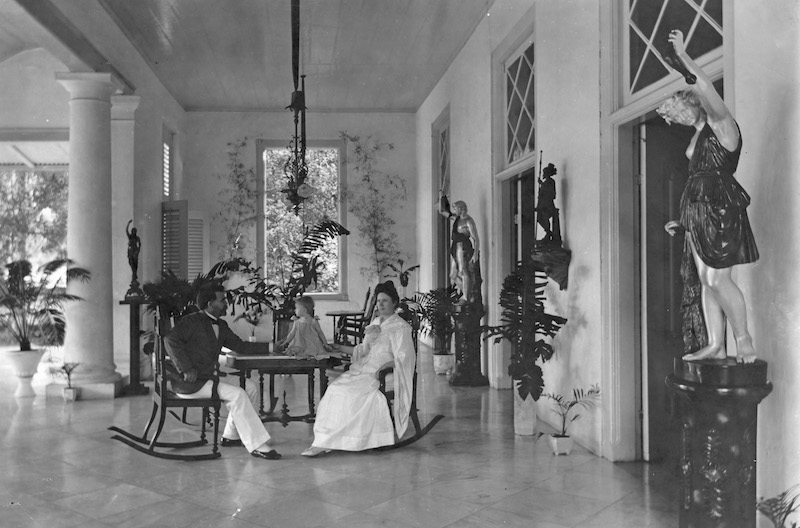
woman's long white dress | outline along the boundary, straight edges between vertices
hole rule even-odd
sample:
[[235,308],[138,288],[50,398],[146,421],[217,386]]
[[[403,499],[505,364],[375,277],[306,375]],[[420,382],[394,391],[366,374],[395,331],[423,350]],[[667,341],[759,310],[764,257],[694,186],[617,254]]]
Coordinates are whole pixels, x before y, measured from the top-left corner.
[[329,386],[318,407],[314,429],[315,436],[313,446],[328,449],[359,451],[392,444],[395,440],[391,417],[385,397],[379,390],[379,383],[375,373],[385,364],[394,361],[394,378],[395,398],[393,408],[397,436],[401,438],[407,427],[412,394],[413,375],[416,358],[410,327],[399,315],[393,314],[380,323],[380,334],[374,338],[366,338],[364,342],[356,346],[354,353],[355,360],[348,371],[341,375]]

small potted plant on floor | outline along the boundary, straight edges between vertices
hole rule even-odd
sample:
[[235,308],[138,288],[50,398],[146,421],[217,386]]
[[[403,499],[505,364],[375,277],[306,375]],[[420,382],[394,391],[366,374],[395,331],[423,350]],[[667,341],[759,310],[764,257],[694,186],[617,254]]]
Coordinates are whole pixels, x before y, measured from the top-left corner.
[[433,356],[433,363],[435,374],[446,375],[453,371],[455,364],[455,356],[451,350],[451,340],[455,329],[453,316],[456,304],[460,297],[458,290],[451,286],[434,288],[423,294],[417,294],[413,300],[419,307],[419,314],[421,321],[421,332],[435,340],[435,350]]
[[63,388],[62,393],[65,401],[68,402],[76,401],[80,395],[80,387],[72,387],[71,378],[73,371],[81,364],[77,362],[64,362],[60,367],[51,367],[50,374],[64,376],[68,385]]
[[66,302],[84,300],[78,296],[66,292],[66,284],[75,280],[85,282],[90,279],[90,272],[84,268],[74,267],[69,259],[59,258],[46,263],[34,274],[31,262],[24,260],[13,261],[5,266],[6,270],[0,281],[0,326],[4,327],[19,344],[19,350],[5,351],[2,356],[10,363],[19,383],[15,393],[15,397],[34,397],[35,393],[31,386],[31,381],[37,369],[43,350],[33,345],[62,345],[66,329],[66,319],[62,309]]
[[600,390],[599,386],[595,384],[587,390],[581,389],[573,389],[572,398],[568,399],[561,394],[545,393],[542,396],[555,401],[555,407],[554,411],[560,416],[561,426],[559,432],[549,435],[549,442],[554,455],[564,454],[568,455],[571,451],[573,444],[573,440],[568,433],[568,426],[582,415],[577,410],[581,408],[587,409],[592,407],[600,395]]

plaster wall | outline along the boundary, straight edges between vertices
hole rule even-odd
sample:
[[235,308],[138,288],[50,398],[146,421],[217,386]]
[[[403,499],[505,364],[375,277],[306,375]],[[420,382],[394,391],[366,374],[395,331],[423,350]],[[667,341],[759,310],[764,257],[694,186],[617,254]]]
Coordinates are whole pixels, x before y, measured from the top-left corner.
[[[258,113],[190,112],[187,116],[184,175],[179,187],[180,198],[188,199],[190,209],[204,211],[208,220],[212,221],[210,228],[212,263],[220,260],[217,249],[224,238],[220,226],[213,222],[214,215],[221,209],[218,194],[223,187],[228,171],[227,143],[247,137],[281,141],[287,144],[293,131],[293,124],[290,113]],[[417,194],[416,158],[414,136],[414,118],[412,114],[393,113],[340,114],[308,112],[307,117],[307,135],[310,140],[339,140],[341,130],[349,134],[394,144],[394,150],[382,149],[375,168],[389,174],[397,174],[406,180],[408,200],[391,212],[396,222],[392,229],[398,235],[400,249],[404,254],[406,263],[415,264],[418,258],[415,240],[417,216],[417,205],[412,198]],[[316,311],[326,336],[332,338],[333,331],[331,318],[323,316],[326,311],[342,309],[361,309],[367,289],[375,286],[376,279],[361,276],[360,269],[366,264],[365,251],[357,232],[358,220],[349,214],[343,223],[352,233],[345,238],[347,245],[347,273],[349,301],[318,301]],[[255,142],[251,142],[251,150],[244,162],[255,169],[256,160]],[[359,175],[347,166],[347,181],[352,184],[358,181]],[[410,286],[414,286],[413,276]]]
[[[741,286],[748,305],[748,320],[758,356],[769,362],[768,375],[775,389],[759,406],[758,457],[758,496],[771,497],[800,482],[800,411],[797,404],[797,391],[800,380],[800,359],[796,345],[800,339],[800,274],[796,271],[800,258],[800,240],[794,227],[800,224],[800,142],[798,88],[800,84],[800,64],[797,53],[800,48],[800,6],[792,0],[756,4],[734,3],[733,46],[734,65],[732,77],[735,101],[735,115],[742,131],[743,149],[736,177],[748,191],[752,200],[748,212],[761,256],[757,263],[736,268],[733,276]],[[760,514],[760,526],[769,526]]]
[[[600,22],[598,5],[581,0],[570,0],[559,2],[537,2],[535,9],[537,143],[543,152],[543,164],[553,163],[557,169],[557,206],[560,210],[563,246],[572,251],[568,288],[562,291],[550,280],[546,292],[549,303],[548,311],[569,318],[553,340],[555,355],[544,367],[545,391],[570,396],[573,388],[586,388],[601,381],[601,318],[599,204],[600,129],[599,64]],[[570,425],[570,432],[580,444],[597,453],[600,448],[601,426],[600,413],[609,409],[601,403],[595,411],[582,413],[582,418]],[[539,418],[557,426],[557,416],[551,410],[552,402],[540,399]]]
[[69,129],[69,114],[66,110],[69,100],[69,94],[56,82],[54,72],[65,72],[69,69],[48,51],[42,48],[22,51],[0,63],[0,103],[0,129],[44,129],[48,128]]
[[[431,124],[449,104],[451,127],[451,199],[464,199],[477,224],[482,241],[484,278],[484,299],[490,324],[497,322],[497,299],[487,297],[487,291],[498,291],[503,277],[492,256],[498,251],[498,242],[490,235],[505,211],[492,209],[493,196],[500,191],[492,173],[492,97],[503,96],[492,92],[492,52],[514,32],[532,34],[535,43],[537,148],[544,150],[544,162],[557,165],[558,205],[560,209],[565,247],[573,251],[569,289],[562,292],[557,287],[549,287],[550,310],[571,319],[554,340],[556,356],[545,368],[546,391],[568,392],[574,387],[584,387],[600,380],[600,330],[598,165],[599,161],[599,7],[584,1],[536,2],[532,8],[529,1],[498,0],[417,113],[417,134],[420,222],[417,228],[422,262],[432,262],[430,243],[436,196],[431,181]],[[599,449],[601,429],[597,413],[586,413],[585,418],[575,424],[572,433],[581,444],[594,451]],[[502,371],[490,373],[490,380],[495,387],[511,388],[503,366]],[[554,424],[555,417],[542,399],[539,418]],[[484,345],[490,357],[502,353],[502,345]],[[433,273],[425,272],[423,288],[429,288],[433,281]]]

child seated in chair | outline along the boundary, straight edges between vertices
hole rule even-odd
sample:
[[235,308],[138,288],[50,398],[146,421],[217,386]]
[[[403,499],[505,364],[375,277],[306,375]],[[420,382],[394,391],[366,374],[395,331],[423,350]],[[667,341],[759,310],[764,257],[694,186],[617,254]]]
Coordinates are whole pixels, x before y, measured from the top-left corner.
[[333,348],[328,344],[317,318],[314,315],[314,300],[308,296],[301,296],[295,302],[295,320],[291,330],[286,338],[277,342],[278,351],[285,350],[286,354],[300,358],[314,359],[330,352]]

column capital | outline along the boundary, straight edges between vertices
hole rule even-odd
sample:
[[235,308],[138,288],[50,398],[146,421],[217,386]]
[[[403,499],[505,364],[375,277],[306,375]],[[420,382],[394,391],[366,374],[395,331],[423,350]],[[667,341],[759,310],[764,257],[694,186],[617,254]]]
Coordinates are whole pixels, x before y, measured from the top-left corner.
[[117,121],[134,120],[134,114],[140,103],[141,97],[133,95],[111,95],[111,115],[112,121]]
[[109,101],[110,96],[122,88],[119,80],[110,73],[99,73],[91,72],[87,73],[77,72],[56,72],[56,79],[70,94],[72,99],[95,99],[105,101]]

